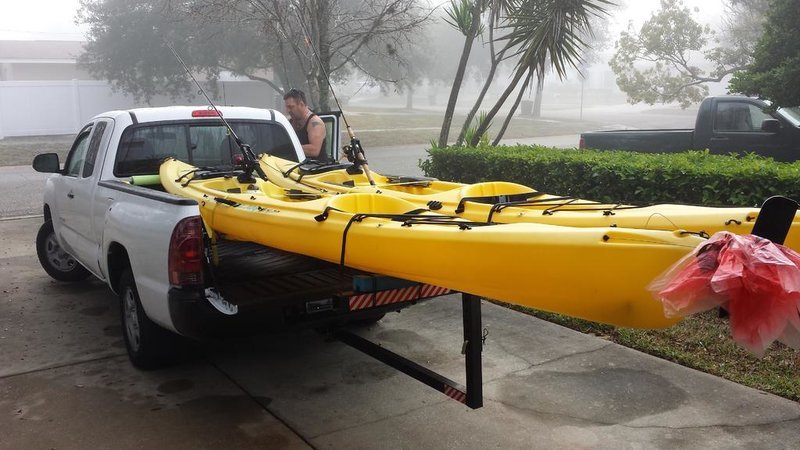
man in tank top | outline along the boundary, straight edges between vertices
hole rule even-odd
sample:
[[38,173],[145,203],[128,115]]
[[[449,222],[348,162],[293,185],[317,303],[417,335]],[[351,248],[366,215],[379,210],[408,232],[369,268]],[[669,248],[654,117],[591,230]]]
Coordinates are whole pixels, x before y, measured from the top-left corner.
[[285,107],[289,120],[293,127],[302,146],[306,158],[314,159],[325,162],[328,161],[328,156],[325,151],[326,132],[326,128],[322,119],[311,111],[307,106],[305,94],[301,90],[295,89],[291,89],[284,96]]

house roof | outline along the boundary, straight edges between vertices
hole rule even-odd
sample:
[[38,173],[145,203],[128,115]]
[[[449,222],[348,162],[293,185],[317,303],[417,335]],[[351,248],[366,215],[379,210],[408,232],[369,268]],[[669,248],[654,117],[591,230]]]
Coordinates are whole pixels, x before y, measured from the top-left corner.
[[85,42],[79,41],[37,40],[0,40],[0,62],[42,62],[65,63],[74,63],[78,55],[82,53]]

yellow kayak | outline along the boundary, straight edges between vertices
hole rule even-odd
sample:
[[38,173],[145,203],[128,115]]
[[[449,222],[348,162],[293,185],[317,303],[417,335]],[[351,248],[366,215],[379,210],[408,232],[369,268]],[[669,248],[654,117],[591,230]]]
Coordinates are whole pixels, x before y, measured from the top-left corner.
[[521,305],[615,325],[644,328],[659,328],[673,325],[677,319],[665,319],[661,304],[651,298],[645,288],[654,278],[704,240],[700,237],[682,232],[589,227],[579,228],[530,223],[502,224],[479,223],[431,212],[418,212],[418,205],[400,198],[372,192],[318,196],[280,187],[270,182],[240,183],[236,177],[208,174],[175,159],[162,163],[160,174],[162,184],[168,192],[197,200],[202,217],[211,229],[227,238],[249,241],[345,265],[357,269],[434,285]]
[[[413,203],[419,208],[428,208],[443,214],[454,215],[472,221],[506,223],[530,222],[577,227],[615,227],[660,230],[687,230],[708,235],[721,231],[743,234],[751,233],[760,208],[726,207],[711,207],[670,204],[639,206],[619,204],[606,204],[585,200],[546,194],[520,184],[504,182],[484,182],[469,185],[422,178],[385,176],[372,172],[376,185],[371,187],[364,174],[348,174],[345,169],[330,170],[311,164],[302,165],[265,154],[259,160],[271,182],[283,187],[328,194],[363,192],[379,192],[385,195],[399,197]],[[784,245],[800,252],[800,216],[796,216]]]

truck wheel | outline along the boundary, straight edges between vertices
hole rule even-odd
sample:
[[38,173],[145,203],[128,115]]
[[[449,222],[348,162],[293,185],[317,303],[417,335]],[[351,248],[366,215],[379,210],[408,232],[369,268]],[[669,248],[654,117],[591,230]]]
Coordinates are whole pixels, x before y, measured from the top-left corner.
[[81,281],[89,277],[92,274],[60,247],[55,235],[52,223],[51,221],[45,221],[41,226],[37,234],[36,243],[37,255],[41,265],[46,272],[55,280],[69,282]]
[[120,280],[121,319],[125,344],[130,360],[135,367],[145,370],[152,370],[167,366],[175,362],[182,343],[182,338],[152,322],[147,316],[142,307],[133,275],[130,269],[126,269]]

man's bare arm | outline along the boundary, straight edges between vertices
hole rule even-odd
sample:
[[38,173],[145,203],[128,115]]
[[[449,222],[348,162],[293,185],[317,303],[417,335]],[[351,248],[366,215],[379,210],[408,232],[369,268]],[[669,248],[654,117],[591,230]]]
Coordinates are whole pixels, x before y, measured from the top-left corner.
[[321,151],[323,151],[322,144],[326,134],[326,128],[323,121],[317,116],[313,116],[310,120],[307,130],[308,130],[308,134],[309,144],[304,144],[303,147],[304,154],[309,158],[319,158]]

